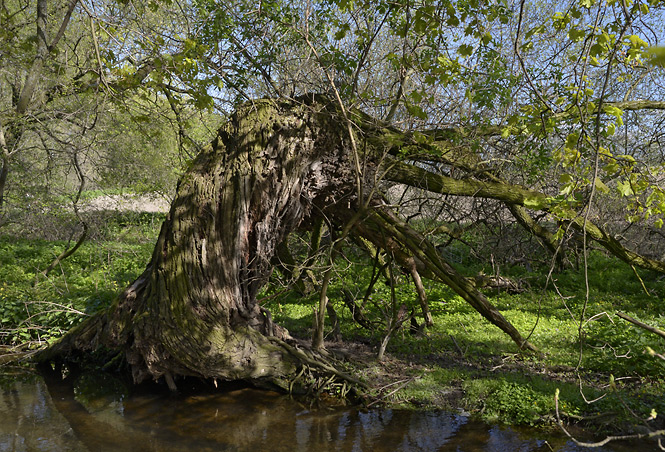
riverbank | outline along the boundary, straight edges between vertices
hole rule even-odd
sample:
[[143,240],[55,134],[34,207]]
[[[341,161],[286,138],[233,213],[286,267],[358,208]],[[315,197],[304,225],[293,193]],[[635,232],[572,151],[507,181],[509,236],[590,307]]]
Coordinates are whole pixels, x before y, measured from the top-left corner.
[[[339,344],[329,343],[327,348],[347,363],[353,374],[369,385],[371,394],[366,403],[370,406],[380,406],[395,409],[424,410],[443,410],[465,415],[485,422],[512,425],[521,425],[559,431],[559,419],[565,428],[579,434],[588,441],[593,437],[600,441],[606,436],[638,436],[665,429],[663,418],[658,416],[643,423],[633,415],[653,410],[662,403],[661,393],[635,381],[609,385],[601,374],[586,374],[564,366],[552,367],[519,355],[510,355],[479,361],[469,360],[454,352],[443,351],[435,355],[387,355],[382,362],[376,361],[376,346],[360,342]],[[558,395],[558,417],[554,396]]]
[[[377,350],[385,332],[385,324],[378,322],[368,329],[355,322],[343,299],[343,292],[353,288],[354,281],[343,281],[332,290],[331,303],[340,320],[341,343],[330,341],[328,347],[350,358],[354,372],[370,384],[377,404],[410,409],[443,409],[466,413],[488,422],[556,428],[559,418],[564,425],[582,427],[595,433],[602,439],[603,435],[643,434],[665,428],[661,413],[665,413],[664,366],[660,359],[647,353],[648,347],[662,348],[662,340],[622,319],[617,313],[619,307],[655,326],[663,326],[654,301],[660,289],[656,277],[647,282],[652,293],[649,297],[629,279],[630,267],[618,268],[599,254],[590,259],[591,298],[586,305],[588,318],[580,334],[579,324],[571,313],[579,312],[585,303],[577,287],[579,275],[572,270],[558,275],[557,288],[568,296],[564,301],[555,291],[539,288],[537,279],[531,279],[531,290],[517,294],[487,291],[488,297],[519,330],[530,334],[530,340],[541,350],[540,356],[523,352],[496,328],[490,325],[462,300],[444,287],[432,283],[427,287],[434,321],[433,328],[415,330],[407,323],[391,337],[384,361],[377,361]],[[265,305],[272,311],[274,319],[304,340],[311,336],[311,307],[317,300],[282,294],[267,298]],[[376,292],[365,306],[375,320],[385,304],[385,293]],[[397,287],[399,300],[414,299],[408,286]],[[523,274],[513,274],[512,278],[529,278]],[[361,274],[363,269],[351,273]]]
[[[368,400],[374,406],[413,409],[445,409],[493,422],[551,428],[556,422],[555,393],[559,393],[559,416],[566,424],[583,426],[599,433],[642,433],[663,428],[661,413],[665,413],[665,361],[644,352],[649,349],[662,353],[665,347],[662,339],[618,317],[619,311],[654,327],[665,328],[658,300],[665,299],[665,288],[656,275],[642,272],[640,281],[629,266],[609,259],[596,250],[591,253],[588,267],[589,297],[585,296],[583,273],[573,268],[554,274],[553,282],[547,283],[542,275],[519,265],[504,268],[501,275],[519,282],[526,290],[515,294],[486,288],[485,295],[543,354],[535,355],[522,352],[500,330],[487,323],[471,306],[445,286],[432,282],[425,283],[434,326],[423,329],[417,299],[408,275],[397,275],[393,298],[410,309],[417,327],[408,322],[391,336],[383,362],[376,359],[378,346],[384,338],[391,307],[391,286],[379,282],[368,292],[373,265],[349,247],[339,264],[340,270],[329,289],[330,304],[339,323],[337,332],[330,317],[326,319],[327,347],[342,357],[341,365],[372,387]],[[86,241],[79,250],[46,276],[40,271],[71,245],[66,242],[26,239],[14,236],[0,237],[0,340],[6,351],[17,348],[24,353],[50,344],[87,316],[108,305],[143,269],[150,256],[160,221],[136,216],[137,224],[127,221],[108,223],[107,240]],[[261,294],[261,304],[271,312],[275,321],[303,340],[311,338],[312,308],[318,302],[316,292],[306,296],[284,289],[286,283],[276,271],[270,289]],[[461,262],[458,269],[467,275],[490,271],[469,262]],[[361,325],[350,311],[349,299],[364,309],[365,325]],[[341,341],[331,341],[338,334]]]

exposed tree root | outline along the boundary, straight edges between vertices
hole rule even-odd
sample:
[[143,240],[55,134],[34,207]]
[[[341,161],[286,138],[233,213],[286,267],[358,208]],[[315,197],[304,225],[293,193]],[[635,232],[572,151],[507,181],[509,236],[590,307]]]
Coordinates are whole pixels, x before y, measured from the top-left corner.
[[[520,223],[539,237],[551,252],[556,248],[553,236],[529,217],[525,207],[548,212],[551,200],[542,193],[492,178],[455,179],[391,157],[399,148],[419,146],[430,153],[429,144],[417,144],[411,135],[382,127],[356,111],[350,114],[361,132],[354,138],[340,125],[338,108],[321,96],[308,96],[296,101],[259,100],[239,108],[179,182],[177,193],[145,271],[106,311],[95,314],[39,356],[42,361],[65,358],[71,355],[104,350],[116,360],[127,362],[135,382],[162,378],[175,387],[180,376],[273,383],[287,390],[297,387],[296,381],[310,380],[318,393],[324,387],[363,389],[362,382],[343,372],[322,353],[310,352],[291,343],[287,331],[274,324],[268,312],[257,303],[257,293],[269,277],[279,246],[293,230],[313,229],[312,253],[318,250],[324,218],[329,227],[367,241],[391,255],[414,279],[426,322],[430,323],[421,277],[444,282],[490,322],[509,335],[521,350],[539,352],[478,290],[473,280],[458,273],[440,254],[438,249],[383,202],[380,181],[384,178],[448,195],[481,196],[509,203]],[[665,263],[649,260],[633,253],[594,224],[571,217],[571,223],[626,262],[665,273]],[[364,174],[358,175],[353,139],[363,151]],[[298,265],[283,254],[285,267],[298,280]],[[355,310],[357,320],[370,324]]]

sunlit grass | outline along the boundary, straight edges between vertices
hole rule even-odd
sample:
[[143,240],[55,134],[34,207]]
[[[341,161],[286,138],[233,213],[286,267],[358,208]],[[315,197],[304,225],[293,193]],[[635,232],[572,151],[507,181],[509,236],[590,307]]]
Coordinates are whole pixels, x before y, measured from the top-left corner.
[[[662,382],[665,378],[665,364],[643,352],[648,345],[665,352],[665,341],[618,318],[616,312],[621,311],[665,330],[665,318],[659,314],[658,300],[663,294],[662,284],[649,271],[640,273],[650,295],[645,294],[642,284],[628,265],[594,252],[589,259],[589,290],[587,298],[583,271],[573,269],[557,274],[548,282],[543,274],[526,272],[523,268],[507,269],[506,275],[527,280],[531,289],[518,295],[486,290],[486,296],[518,330],[542,352],[542,357],[523,353],[507,335],[486,320],[458,295],[442,284],[427,282],[428,300],[435,324],[424,336],[413,336],[404,328],[393,335],[387,351],[394,356],[421,363],[428,369],[395,395],[393,402],[418,407],[435,406],[448,386],[460,387],[465,395],[459,404],[489,420],[528,424],[551,422],[554,418],[554,392],[560,390],[560,409],[563,416],[584,416],[612,412],[616,422],[631,416],[625,406],[646,418],[652,409],[665,410]],[[376,285],[365,307],[367,316],[375,321],[375,328],[370,331],[355,324],[348,309],[341,300],[341,287],[356,295],[358,304],[362,303],[371,270],[370,262],[345,263],[347,272],[339,276],[329,291],[330,300],[341,320],[343,337],[348,340],[360,339],[376,347],[385,332],[382,323],[390,298],[389,287],[381,282]],[[312,310],[318,299],[317,294],[302,299],[291,293],[269,302],[277,320],[305,337],[311,332]],[[420,312],[412,284],[407,277],[398,276],[397,303],[409,306],[417,316]],[[478,266],[459,269],[469,275],[479,270]],[[604,395],[592,405],[586,402]],[[610,387],[610,378],[615,378],[615,386]],[[451,365],[451,359],[465,366]]]
[[12,345],[22,344],[32,346],[41,346],[56,339],[88,315],[106,306],[130,283],[143,271],[152,251],[152,245],[144,243],[87,242],[71,257],[63,261],[45,277],[42,272],[69,244],[58,241],[53,242],[2,237],[0,241],[0,343]]
[[[464,395],[460,405],[488,419],[531,424],[552,418],[554,390],[561,390],[561,411],[574,416],[599,412],[623,410],[623,402],[645,418],[652,408],[665,413],[663,393],[665,363],[644,353],[646,346],[665,353],[665,341],[616,317],[617,310],[665,330],[665,318],[661,313],[660,302],[665,296],[662,278],[648,272],[639,273],[650,295],[646,293],[631,267],[594,251],[589,258],[588,298],[583,270],[569,269],[546,281],[546,271],[530,272],[522,267],[506,267],[503,274],[522,281],[531,288],[518,295],[488,290],[486,296],[518,330],[542,352],[542,357],[523,353],[507,335],[487,321],[450,288],[435,282],[425,282],[434,325],[421,336],[409,334],[408,323],[391,337],[388,354],[423,367],[404,370],[413,380],[393,396],[392,402],[417,407],[435,406],[449,387],[461,388]],[[135,226],[120,220],[107,233],[116,240],[87,242],[46,277],[40,273],[69,243],[0,237],[0,343],[39,346],[55,340],[87,315],[107,305],[143,271],[150,257],[158,226],[151,222]],[[382,276],[365,301],[365,297],[372,270],[371,262],[351,253],[338,267],[328,294],[340,322],[343,340],[360,340],[376,348],[385,333],[386,316],[391,311],[391,289]],[[319,301],[317,292],[303,297],[276,282],[260,295],[260,302],[272,312],[273,319],[297,337],[308,339],[312,332],[313,309]],[[404,305],[422,322],[415,291],[408,275],[397,272],[396,306]],[[343,290],[351,294],[363,307],[374,328],[368,330],[355,323],[343,299]],[[474,264],[457,268],[469,277],[480,271],[491,274],[491,269]],[[609,395],[592,406],[586,405],[577,378],[583,379],[584,396],[591,400],[608,391]],[[615,377],[617,391],[609,391],[609,375]],[[368,363],[380,370],[380,363]]]

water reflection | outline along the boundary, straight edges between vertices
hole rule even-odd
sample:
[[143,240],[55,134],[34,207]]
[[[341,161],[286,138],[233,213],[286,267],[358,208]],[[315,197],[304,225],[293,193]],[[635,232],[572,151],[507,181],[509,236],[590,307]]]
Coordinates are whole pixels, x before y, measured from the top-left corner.
[[[282,395],[244,388],[220,392],[201,393],[200,388],[196,391],[175,396],[158,391],[150,390],[130,395],[126,387],[106,376],[85,375],[66,379],[37,377],[5,379],[0,400],[0,451],[153,451],[157,452],[182,451],[281,451],[290,452],[313,451],[493,451],[582,451],[559,436],[538,437],[508,428],[472,422],[466,417],[444,412],[417,412],[377,409],[362,411],[332,407],[312,409]],[[616,444],[596,451],[623,450]]]
[[51,451],[84,450],[65,419],[54,407],[43,380],[35,378],[2,385],[0,401],[0,451]]

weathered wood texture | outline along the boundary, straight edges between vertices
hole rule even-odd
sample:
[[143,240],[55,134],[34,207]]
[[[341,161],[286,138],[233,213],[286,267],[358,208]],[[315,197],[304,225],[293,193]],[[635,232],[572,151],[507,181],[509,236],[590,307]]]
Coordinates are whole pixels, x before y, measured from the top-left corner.
[[325,107],[315,104],[300,104],[257,101],[238,110],[220,131],[218,137],[195,161],[179,183],[176,198],[164,223],[150,263],[144,273],[119,298],[109,310],[92,318],[42,355],[42,359],[77,350],[94,350],[100,347],[122,350],[133,371],[135,381],[173,375],[190,375],[228,379],[277,379],[293,373],[301,359],[281,343],[288,333],[273,323],[256,301],[257,292],[267,280],[272,269],[271,260],[279,243],[320,205],[332,205],[354,189],[345,165],[347,148],[332,115],[316,111]]
[[[259,100],[240,107],[218,134],[214,142],[197,157],[179,183],[176,197],[163,225],[151,261],[142,275],[124,291],[110,308],[88,319],[40,356],[41,361],[76,352],[88,352],[102,348],[122,355],[131,368],[136,382],[163,376],[171,385],[178,374],[207,378],[263,380],[283,386],[305,366],[316,366],[338,376],[342,375],[319,356],[298,348],[255,299],[273,269],[272,259],[288,234],[299,228],[320,228],[323,217],[332,229],[344,230],[390,252],[419,284],[419,300],[427,311],[420,276],[445,282],[484,317],[511,337],[521,348],[536,351],[476,287],[473,281],[458,273],[426,239],[385,205],[378,182],[384,178],[444,194],[494,198],[512,205],[548,211],[550,199],[542,193],[496,180],[455,179],[394,158],[397,148],[418,146],[408,135],[386,128],[357,112],[353,116],[358,132],[356,139],[361,155],[353,155],[347,130],[335,106],[321,97],[305,97],[297,101]],[[662,272],[664,263],[644,260],[625,249],[619,242],[589,222],[576,218],[569,220],[622,259]],[[552,252],[556,249],[553,236],[530,219],[522,207],[513,207],[521,223],[544,240]],[[355,162],[363,161],[363,174],[359,175]]]

